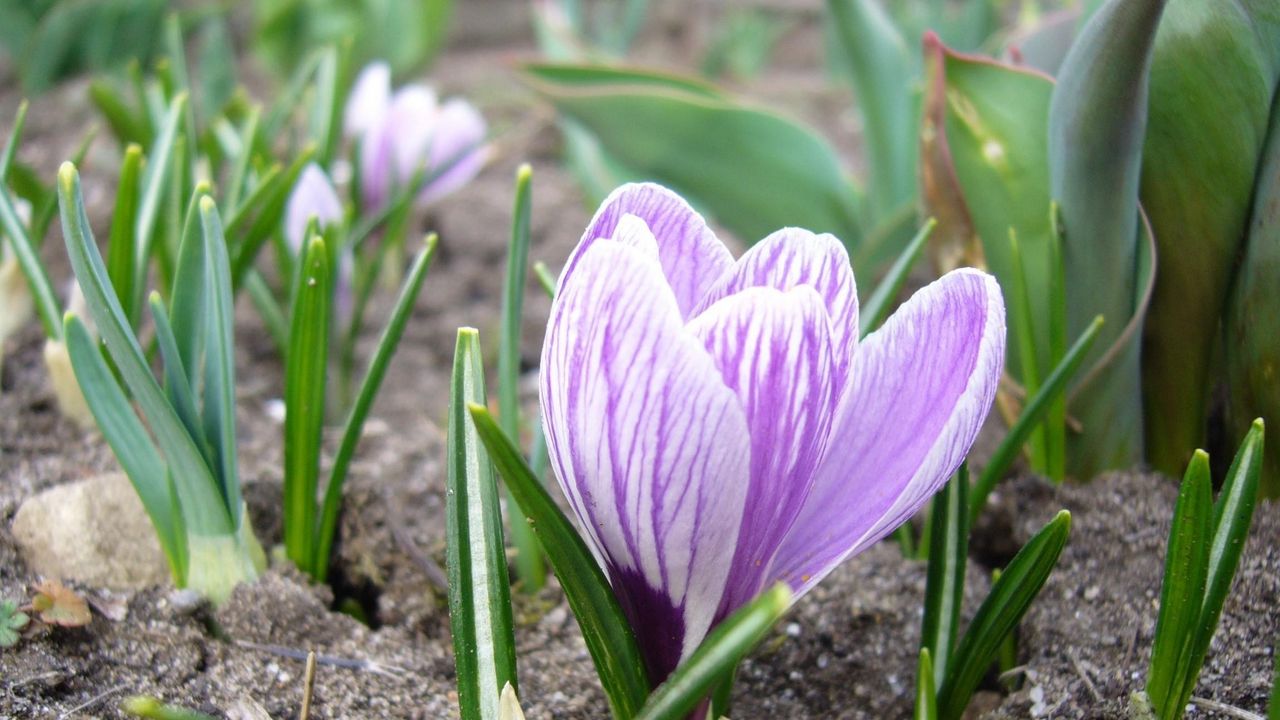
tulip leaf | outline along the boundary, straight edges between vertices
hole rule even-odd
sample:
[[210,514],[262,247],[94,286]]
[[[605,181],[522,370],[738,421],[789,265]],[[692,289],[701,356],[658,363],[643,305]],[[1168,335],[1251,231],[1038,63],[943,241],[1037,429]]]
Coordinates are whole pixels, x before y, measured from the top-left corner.
[[1192,458],[1181,485],[1170,531],[1163,578],[1159,612],[1145,690],[1161,720],[1181,717],[1186,700],[1179,704],[1182,684],[1192,652],[1193,639],[1205,594],[1213,507],[1208,455],[1199,450]]
[[1016,56],[1018,64],[1052,75],[1058,72],[1075,39],[1080,22],[1081,12],[1080,8],[1068,8],[1047,13],[1040,17],[1036,23],[1028,28],[1016,31],[1009,41],[1010,52]]
[[877,221],[902,204],[911,202],[915,196],[916,160],[916,134],[919,120],[918,64],[911,47],[877,0],[827,0],[826,5],[842,54],[846,58],[859,112],[864,121],[870,178],[866,186],[870,217]]
[[690,197],[746,242],[754,242],[781,226],[798,225],[839,236],[853,252],[860,248],[861,232],[856,191],[835,160],[837,152],[819,135],[792,120],[733,100],[690,90],[685,79],[656,82],[654,73],[587,66],[533,64],[525,66],[525,80],[564,113],[596,135],[609,155],[627,166]]
[[930,681],[930,685],[940,684],[944,679],[954,650],[960,624],[968,549],[969,524],[968,519],[968,491],[969,481],[967,465],[962,464],[957,474],[948,481],[934,498],[929,518],[931,526],[929,533],[930,541],[923,622],[921,634],[921,650],[928,653],[935,677]]
[[[1223,350],[1220,319],[1231,302],[1238,327],[1249,326],[1249,335],[1229,330],[1225,347],[1229,366],[1262,368],[1262,354],[1276,359],[1276,346],[1266,324],[1274,321],[1258,282],[1274,287],[1275,261],[1240,260],[1241,253],[1276,256],[1262,241],[1250,239],[1247,252],[1240,241],[1260,232],[1257,223],[1266,221],[1265,192],[1275,198],[1277,182],[1270,180],[1270,192],[1262,188],[1280,165],[1274,99],[1280,84],[1280,13],[1272,0],[1170,0],[1156,38],[1150,78],[1150,111],[1143,160],[1141,198],[1159,243],[1160,267],[1146,328],[1142,364],[1147,423],[1147,457],[1154,467],[1168,474],[1178,474],[1194,449],[1205,443],[1206,420]],[[1239,407],[1231,431],[1243,433],[1255,416],[1277,417],[1275,380],[1231,396],[1249,406],[1252,392],[1271,395],[1270,414],[1263,407]],[[1273,463],[1270,478],[1280,477],[1280,463]],[[1270,230],[1270,247],[1276,247],[1276,230]],[[1244,272],[1233,280],[1237,266]],[[1256,209],[1250,226],[1250,206]]]
[[913,720],[938,720],[938,715],[935,685],[935,675],[928,648],[921,647],[919,654],[919,659],[917,669],[917,686]]
[[285,355],[284,388],[285,413],[284,432],[284,540],[287,555],[301,570],[315,577],[318,559],[314,545],[316,530],[316,494],[319,482],[321,441],[326,409],[326,379],[330,341],[333,270],[330,264],[330,252],[322,235],[312,235],[302,254],[290,304],[289,344]]
[[463,327],[458,333],[452,377],[448,435],[447,552],[449,587],[449,604],[460,709],[463,720],[490,720],[497,717],[502,687],[511,683],[516,690],[516,657],[500,502],[494,468],[468,415],[468,407],[487,404],[478,331]]
[[1100,333],[1104,318],[1098,317],[1075,342],[1033,397],[1027,402],[1017,420],[1002,440],[980,475],[971,495],[969,511],[971,523],[975,522],[985,505],[987,497],[1008,470],[1035,427],[1041,423],[1081,366],[1085,357]]
[[[498,408],[501,427],[508,437],[520,438],[520,411],[518,394],[520,375],[520,340],[523,302],[527,276],[530,224],[532,169],[525,163],[517,170],[515,203],[513,211],[512,233],[507,256],[507,271],[503,295],[502,326],[503,330],[500,339],[498,365]],[[524,592],[533,593],[542,587],[545,581],[545,571],[538,542],[526,524],[514,522],[510,529],[512,543],[516,551],[515,564]]]
[[1259,169],[1253,216],[1248,228],[1247,246],[1235,280],[1225,322],[1226,334],[1225,355],[1229,395],[1229,420],[1233,429],[1245,428],[1252,417],[1273,418],[1262,477],[1262,492],[1269,497],[1280,496],[1280,437],[1276,430],[1280,423],[1280,383],[1276,382],[1275,369],[1280,366],[1280,314],[1275,293],[1276,279],[1280,274],[1280,111],[1273,111],[1264,160]]
[[756,645],[789,607],[792,600],[792,593],[787,585],[779,582],[736,611],[716,626],[690,657],[676,668],[668,679],[655,689],[639,714],[636,720],[680,720],[687,717],[712,690]]
[[[983,267],[996,276],[1004,289],[1013,287],[1015,264],[1009,239],[1011,228],[1018,239],[1028,288],[1051,288],[1050,246],[1055,240],[1051,221],[1046,128],[1053,85],[1048,77],[1026,69],[1001,64],[988,58],[961,54],[946,48],[931,34],[925,40],[927,75],[921,142],[921,193],[925,211],[937,218],[939,226],[931,236],[929,254],[940,273],[962,266]],[[1050,316],[1050,293],[1038,292],[1031,294],[1030,321],[1022,317],[1027,311],[1017,302],[1007,307],[1009,328],[1033,327],[1033,345],[1038,351],[1040,378],[1051,370],[1049,326],[1042,320]],[[1009,342],[1006,352],[1006,367],[1023,382],[1022,342]]]
[[386,374],[387,367],[398,348],[438,246],[438,238],[434,233],[427,236],[423,246],[410,267],[386,326],[378,341],[366,372],[344,425],[342,437],[332,465],[320,515],[313,565],[317,582],[325,581],[342,498],[342,489],[350,463],[361,436],[364,424]]
[[520,452],[483,406],[473,404],[469,408],[478,435],[519,506],[520,511],[539,539],[576,618],[604,689],[614,718],[621,720],[633,718],[644,704],[651,689],[635,636],[601,568],[581,537],[536,476],[527,466]]
[[1006,636],[1014,630],[1054,568],[1070,532],[1070,512],[1063,510],[1020,549],[995,582],[961,639],[937,694],[937,705],[941,720],[959,720],[979,682],[995,658]]
[[[1051,100],[1049,119],[1049,165],[1052,196],[1059,205],[1064,231],[1063,260],[1066,283],[1066,332],[1072,336],[1083,331],[1097,314],[1112,319],[1101,338],[1103,365],[1097,370],[1096,391],[1076,397],[1071,410],[1085,428],[1088,453],[1072,452],[1073,473],[1085,479],[1102,470],[1130,466],[1144,456],[1139,357],[1141,297],[1144,293],[1141,272],[1142,236],[1138,194],[1147,112],[1148,74],[1156,30],[1165,0],[1107,0],[1085,25],[1064,61]],[[1138,318],[1138,334],[1125,335],[1131,318]]]

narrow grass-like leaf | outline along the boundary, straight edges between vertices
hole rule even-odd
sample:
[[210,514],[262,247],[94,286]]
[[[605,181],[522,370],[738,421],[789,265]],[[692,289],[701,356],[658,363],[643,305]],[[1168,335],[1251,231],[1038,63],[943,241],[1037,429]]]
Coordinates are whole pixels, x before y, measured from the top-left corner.
[[193,534],[213,536],[232,536],[235,527],[216,480],[176,413],[168,403],[151,372],[142,350],[129,325],[120,302],[110,285],[105,266],[93,239],[80,190],[78,173],[73,165],[65,162],[59,170],[58,187],[64,237],[72,267],[83,291],[87,306],[114,362],[131,394],[138,403],[180,489],[184,519]]
[[301,103],[302,96],[325,50],[321,49],[314,52],[303,61],[292,75],[268,113],[263,124],[263,136],[270,138],[279,137],[285,126]]
[[1032,431],[1043,419],[1055,398],[1063,393],[1068,383],[1078,370],[1098,334],[1104,320],[1100,315],[1081,335],[1044,382],[1037,393],[1024,406],[1021,414],[999,445],[980,475],[971,495],[969,513],[972,524],[985,506],[987,497],[1008,470]]
[[634,717],[644,704],[650,692],[649,681],[634,633],[621,609],[606,577],[581,537],[536,476],[528,468],[519,450],[503,432],[485,407],[473,404],[469,408],[479,436],[495,466],[518,503],[521,512],[539,539],[576,618],[604,689],[614,718],[623,720]]
[[47,273],[16,210],[10,193],[5,183],[0,183],[0,225],[8,239],[8,246],[12,249],[33,296],[37,312],[47,337],[51,339],[60,339],[62,331],[60,306]]
[[913,713],[913,720],[937,720],[938,716],[933,665],[930,658],[930,651],[923,646],[920,650],[917,671],[917,679],[915,705]]
[[542,289],[550,299],[554,299],[555,295],[557,281],[545,264],[540,261],[534,264],[533,271]]
[[1158,617],[1145,689],[1158,715],[1162,720],[1175,720],[1181,717],[1187,701],[1179,696],[1192,657],[1196,631],[1205,594],[1212,528],[1212,487],[1208,454],[1197,450],[1187,467],[1175,507],[1167,550]]
[[[138,212],[142,158],[142,150],[137,144],[130,144],[125,150],[116,191],[116,198],[108,242],[107,266],[108,276],[117,293],[124,298],[136,297],[135,285],[138,281],[137,268],[135,264],[137,238],[135,220]],[[138,319],[137,315],[131,314],[129,320],[136,325]]]
[[124,101],[120,94],[111,84],[104,80],[95,80],[90,84],[88,91],[90,99],[104,118],[116,139],[122,145],[135,144],[146,145],[153,139],[146,114],[137,112]]
[[269,335],[282,355],[286,352],[288,345],[289,326],[283,311],[275,297],[272,290],[265,280],[257,271],[250,269],[244,280],[245,287],[249,294],[250,299],[258,313]]
[[82,322],[69,313],[65,320],[65,335],[67,347],[79,386],[101,432],[136,491],[153,524],[176,584],[183,586],[186,572],[185,532],[181,512],[175,512],[170,480],[166,477],[165,464],[151,438]]
[[930,685],[940,684],[945,676],[954,650],[960,624],[968,549],[968,472],[966,464],[962,464],[958,472],[934,498],[929,520],[931,524],[930,541],[923,622],[921,634],[921,648],[938,660],[930,662],[936,674]]
[[261,114],[261,106],[255,105],[250,109],[239,137],[240,151],[235,157],[228,175],[226,189],[223,194],[224,210],[233,222],[241,206],[240,202],[247,180],[258,137],[258,130]]
[[385,376],[387,368],[398,347],[435,254],[438,243],[437,235],[432,234],[426,237],[424,245],[410,268],[388,322],[378,343],[345,424],[341,441],[334,459],[320,515],[313,565],[315,569],[314,577],[321,583],[325,580],[342,497],[342,489],[350,463],[361,436],[364,424]]
[[307,244],[301,263],[301,274],[295,284],[291,305],[291,319],[288,349],[285,354],[284,493],[284,539],[287,556],[304,572],[315,577],[316,494],[320,469],[320,453],[325,410],[332,289],[332,275],[328,250],[322,237],[314,234]]
[[[268,238],[281,227],[281,219],[287,200],[303,169],[314,158],[315,148],[311,146],[304,149],[287,168],[283,174],[275,177],[273,183],[260,202],[261,209],[249,222],[248,216],[238,215],[235,220],[249,224],[247,228],[240,225],[229,227],[228,234],[238,238],[231,275],[233,288],[240,288],[245,275],[252,266],[260,249]],[[250,207],[251,198],[244,207]]]
[[7,182],[12,163],[25,126],[25,121],[29,106],[28,101],[24,99],[20,103],[14,118],[13,126],[3,148],[0,152],[0,178]]
[[191,436],[199,447],[205,447],[207,441],[201,420],[199,407],[179,350],[167,311],[158,293],[153,291],[149,297],[148,303],[154,322],[157,343],[163,363],[166,395]]
[[215,477],[220,480],[223,495],[235,527],[239,527],[242,504],[238,471],[235,407],[234,313],[228,252],[219,216],[213,198],[206,195],[200,199],[199,206],[204,244],[208,294],[206,330],[209,334],[205,349],[204,368],[203,407],[206,435],[216,458]]
[[[1062,254],[1064,231],[1061,225],[1057,203],[1051,203],[1051,233],[1048,239],[1048,295],[1049,358],[1046,365],[1055,366],[1066,356],[1067,346],[1065,273]],[[1060,393],[1051,403],[1044,424],[1046,471],[1049,477],[1061,483],[1066,478],[1066,434],[1067,400],[1066,393]]]
[[[1036,349],[1033,313],[1021,248],[1015,228],[1009,227],[1009,256],[1012,267],[1012,303],[1018,306],[1017,312],[1010,313],[1013,324],[1011,331],[1019,348],[1018,356],[1021,361],[1021,375],[1023,387],[1027,397],[1034,397],[1040,386],[1039,369],[1041,362]],[[1033,469],[1044,473],[1047,469],[1046,427],[1041,422],[1032,429],[1027,444]],[[1052,478],[1060,482],[1062,478]]]
[[714,688],[755,646],[790,606],[793,593],[784,583],[777,583],[719,623],[689,658],[674,670],[669,678],[656,688],[637,717],[637,720],[680,720],[686,717]]
[[[517,171],[515,200],[513,212],[512,231],[507,258],[507,268],[502,307],[502,332],[499,345],[498,368],[498,415],[503,431],[511,438],[520,438],[520,412],[518,392],[520,367],[520,341],[524,292],[526,283],[529,243],[532,169],[524,163]],[[524,591],[531,594],[537,592],[545,582],[545,571],[540,549],[531,529],[524,523],[512,521],[510,531],[511,541],[516,551],[515,566]]]
[[134,696],[126,699],[120,705],[120,711],[133,716],[150,720],[216,720],[212,716],[182,707],[167,705],[152,697],[146,696]]
[[193,194],[188,205],[171,288],[169,316],[174,329],[175,344],[187,375],[189,387],[200,387],[200,367],[207,336],[205,325],[207,314],[205,307],[208,298],[204,248],[205,238],[200,222],[199,201],[211,190],[207,184],[201,184]]
[[460,709],[463,720],[496,720],[503,686],[509,683],[517,690],[513,625],[500,503],[494,469],[468,416],[468,406],[487,404],[478,332],[470,327],[458,331],[452,379],[447,451],[448,489],[446,494],[449,603]]
[[875,330],[889,314],[893,303],[925,246],[926,242],[937,222],[930,217],[896,259],[866,303],[862,305],[859,313],[860,331],[863,336]]
[[1256,419],[1252,425],[1233,461],[1213,509],[1212,538],[1207,560],[1205,593],[1199,616],[1191,633],[1192,651],[1181,680],[1181,694],[1183,707],[1192,694],[1237,569],[1240,557],[1247,539],[1257,498],[1263,458],[1265,427],[1262,419]]
[[[145,277],[151,255],[156,223],[171,167],[172,155],[179,126],[186,110],[186,95],[178,95],[170,104],[163,123],[154,143],[149,152],[142,182],[141,199],[136,218],[136,236],[135,279]],[[136,316],[136,308],[141,305],[143,289],[140,281],[130,297],[132,316]]]
[[342,117],[342,100],[339,90],[340,77],[339,66],[339,53],[336,47],[330,46],[321,50],[315,74],[311,109],[308,118],[308,132],[311,140],[318,148],[317,161],[323,166],[328,166],[339,137]]
[[938,691],[937,704],[940,720],[958,720],[967,706],[973,692],[995,658],[1006,635],[1013,631],[1051,573],[1068,538],[1070,530],[1070,513],[1063,509],[1017,553],[993,585],[962,638],[948,666],[948,672]]

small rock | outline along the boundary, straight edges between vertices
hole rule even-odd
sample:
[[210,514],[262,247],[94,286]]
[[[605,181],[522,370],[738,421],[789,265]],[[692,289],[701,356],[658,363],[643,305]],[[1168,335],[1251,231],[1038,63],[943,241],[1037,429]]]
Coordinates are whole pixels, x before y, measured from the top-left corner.
[[142,588],[167,582],[169,573],[151,522],[128,479],[121,473],[109,473],[54,487],[28,498],[17,510],[11,529],[29,567],[36,573],[46,577],[73,580],[86,585],[120,590]]

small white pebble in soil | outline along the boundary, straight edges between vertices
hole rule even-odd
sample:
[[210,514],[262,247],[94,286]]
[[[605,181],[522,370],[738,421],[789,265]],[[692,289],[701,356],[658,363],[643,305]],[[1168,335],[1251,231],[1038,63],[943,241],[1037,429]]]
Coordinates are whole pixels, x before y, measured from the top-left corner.
[[830,658],[828,654],[822,653],[818,658],[816,662],[817,666],[821,669],[827,668],[830,663]]
[[801,636],[801,628],[799,624],[792,622],[785,627],[785,632],[787,636],[795,638]]
[[803,673],[794,670],[789,673],[789,679],[793,681],[799,681],[803,679]]
[[272,421],[278,424],[283,423],[285,418],[285,404],[282,399],[275,398],[264,401],[264,414]]
[[1087,601],[1093,601],[1100,595],[1100,586],[1094,585],[1086,589],[1084,593],[1084,599]]
[[1030,712],[1033,717],[1040,717],[1044,715],[1048,709],[1044,702],[1044,691],[1042,687],[1037,685],[1028,691],[1028,697],[1032,702]]

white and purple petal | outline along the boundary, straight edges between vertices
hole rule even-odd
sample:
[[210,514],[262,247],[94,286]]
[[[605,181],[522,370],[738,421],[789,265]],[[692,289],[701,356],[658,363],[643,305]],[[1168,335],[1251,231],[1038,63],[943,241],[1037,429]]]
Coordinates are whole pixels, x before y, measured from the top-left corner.
[[992,404],[1003,363],[1005,339],[1005,309],[999,288],[993,277],[975,270],[956,270],[916,293],[878,330],[859,343],[851,371],[851,384],[837,413],[826,458],[794,526],[783,542],[769,576],[789,583],[798,594],[808,590],[839,563],[889,533],[918,510],[958,467],[970,448]]
[[303,170],[287,202],[285,216],[285,238],[296,253],[302,248],[308,224],[314,217],[321,228],[332,223],[340,222],[343,218],[342,202],[324,170],[315,163],[310,163]]
[[687,330],[704,342],[727,386],[736,393],[745,413],[750,441],[750,476],[742,527],[720,613],[722,617],[751,599],[762,589],[766,572],[781,541],[803,505],[816,470],[824,454],[837,396],[832,339],[824,300],[812,287],[801,285],[785,291],[769,287],[750,287],[720,300],[690,322]]
[[847,252],[838,239],[829,234],[816,234],[800,228],[785,228],[771,234],[748,250],[703,298],[695,314],[725,297],[752,287],[768,287],[784,291],[803,286],[812,287],[821,297],[829,316],[839,375],[838,383],[843,383],[858,337],[858,302],[856,285]]
[[386,62],[374,62],[364,67],[361,71],[353,85],[344,109],[344,131],[347,137],[357,138],[383,122],[390,104],[391,92],[391,70]]
[[632,215],[646,222],[657,242],[663,273],[675,296],[682,318],[689,319],[703,297],[733,263],[732,255],[710,229],[705,221],[683,198],[662,186],[650,183],[625,184],[610,194],[597,212],[562,272],[562,282],[575,271],[579,259],[597,240],[611,238],[618,222],[624,215]]
[[710,629],[728,581],[748,486],[750,449],[746,418],[738,399],[699,340],[685,329],[680,310],[661,268],[633,220],[625,222],[621,234],[637,242],[598,241],[577,256],[575,268],[561,279],[542,353],[540,381],[544,424],[552,466],[591,546],[610,577],[622,607],[635,627],[653,680],[661,680],[696,647]]
[[484,144],[488,132],[486,122],[477,109],[465,100],[454,98],[445,102],[436,115],[435,129],[430,142],[428,168],[433,173],[439,173],[424,189],[419,199],[423,203],[432,203],[460,188],[476,176],[489,159],[490,148]]

